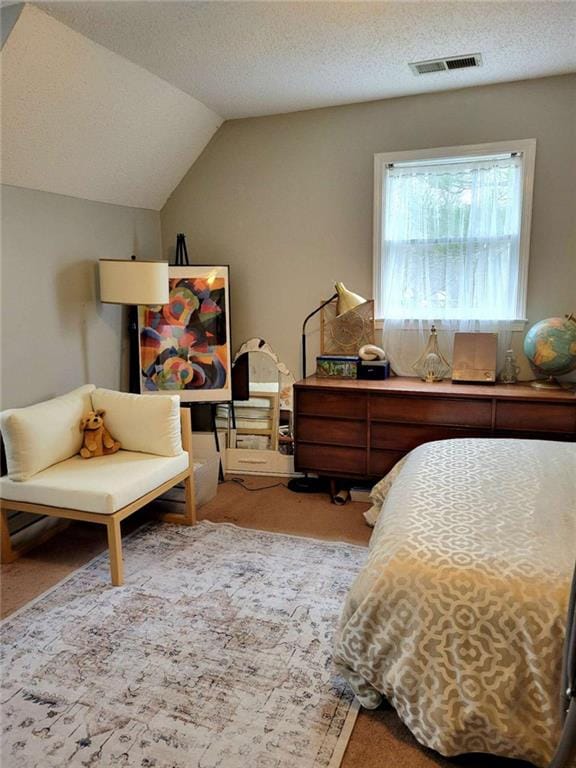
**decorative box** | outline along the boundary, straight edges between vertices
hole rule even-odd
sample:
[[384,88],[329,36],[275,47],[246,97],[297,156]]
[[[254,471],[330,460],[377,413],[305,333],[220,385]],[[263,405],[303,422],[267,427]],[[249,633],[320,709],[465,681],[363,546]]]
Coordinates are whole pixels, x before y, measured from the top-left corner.
[[362,360],[358,365],[358,373],[357,378],[361,380],[384,380],[388,378],[390,374],[390,366],[389,361],[366,361]]
[[326,377],[356,379],[358,375],[357,373],[360,360],[359,356],[327,355],[322,355],[317,357],[317,366],[316,375],[319,377]]

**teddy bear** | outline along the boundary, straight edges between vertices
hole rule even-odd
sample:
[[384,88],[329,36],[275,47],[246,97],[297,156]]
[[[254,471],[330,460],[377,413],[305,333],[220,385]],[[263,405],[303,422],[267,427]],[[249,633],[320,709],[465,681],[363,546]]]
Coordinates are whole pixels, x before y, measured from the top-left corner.
[[112,454],[116,452],[121,448],[121,444],[112,437],[104,425],[103,417],[105,413],[104,409],[103,410],[91,411],[80,421],[80,431],[84,433],[83,440],[83,445],[80,451],[80,455],[86,459],[93,457]]

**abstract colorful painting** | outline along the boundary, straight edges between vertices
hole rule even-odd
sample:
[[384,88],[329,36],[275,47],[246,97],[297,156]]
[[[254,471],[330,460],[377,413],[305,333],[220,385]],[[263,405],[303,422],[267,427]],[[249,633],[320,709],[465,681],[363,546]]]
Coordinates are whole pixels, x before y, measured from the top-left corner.
[[169,267],[170,302],[165,305],[139,307],[139,324],[141,391],[148,394],[178,393],[184,401],[222,401],[231,399],[230,319],[229,314],[229,269],[225,266],[192,266]]

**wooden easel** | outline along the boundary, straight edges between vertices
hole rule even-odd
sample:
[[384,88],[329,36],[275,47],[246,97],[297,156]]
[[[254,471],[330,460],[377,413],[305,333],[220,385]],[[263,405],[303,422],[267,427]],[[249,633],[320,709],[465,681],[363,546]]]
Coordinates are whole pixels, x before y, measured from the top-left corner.
[[175,260],[173,266],[188,266],[190,265],[186,243],[185,234],[179,233],[176,237],[176,243]]
[[[176,237],[176,244],[175,257],[173,266],[190,266],[189,257],[186,242],[186,237],[184,233],[178,233]],[[201,404],[209,405],[210,409],[210,420],[215,442],[216,451],[220,454],[220,447],[216,421],[216,408],[218,403],[207,402],[209,403],[197,403]],[[219,466],[219,481],[224,482],[224,476],[222,466],[222,462],[220,459]],[[182,405],[191,408],[195,403],[186,403],[182,402]],[[228,401],[223,402],[228,403]]]

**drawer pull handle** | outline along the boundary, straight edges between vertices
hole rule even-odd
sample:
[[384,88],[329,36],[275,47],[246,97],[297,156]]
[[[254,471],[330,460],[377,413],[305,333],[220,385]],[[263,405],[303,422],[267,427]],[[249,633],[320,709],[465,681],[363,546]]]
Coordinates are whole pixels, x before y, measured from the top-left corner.
[[243,464],[265,464],[269,463],[265,460],[249,459],[240,459],[239,458],[238,463]]

